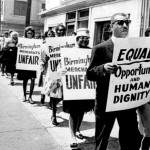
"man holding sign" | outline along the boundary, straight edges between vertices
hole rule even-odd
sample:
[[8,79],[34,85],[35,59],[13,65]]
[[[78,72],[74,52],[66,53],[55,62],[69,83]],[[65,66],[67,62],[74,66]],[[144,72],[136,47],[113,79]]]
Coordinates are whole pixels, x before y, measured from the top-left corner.
[[139,150],[141,141],[141,136],[138,130],[138,125],[137,120],[136,109],[130,109],[121,111],[111,112],[105,112],[107,101],[109,85],[110,78],[110,74],[114,74],[115,73],[117,69],[117,65],[116,65],[112,63],[112,59],[114,47],[114,42],[116,38],[126,38],[128,34],[129,26],[129,25],[131,21],[126,14],[122,13],[117,13],[113,15],[111,19],[111,23],[112,37],[108,40],[94,47],[92,52],[91,61],[90,65],[87,71],[87,78],[92,81],[96,81],[97,85],[96,94],[96,103],[95,108],[96,120],[96,124],[95,137],[96,145],[95,150],[106,150],[109,137],[115,121],[116,118],[120,127],[119,132],[119,139],[121,150]]

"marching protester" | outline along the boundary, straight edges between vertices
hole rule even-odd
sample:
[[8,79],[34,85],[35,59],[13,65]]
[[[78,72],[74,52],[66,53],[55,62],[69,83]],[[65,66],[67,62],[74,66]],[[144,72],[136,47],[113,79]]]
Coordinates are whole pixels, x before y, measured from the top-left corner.
[[[139,117],[139,129],[141,132],[142,135],[143,133],[143,137],[141,145],[141,150],[149,150],[150,148],[150,102],[146,103],[146,104],[139,107],[138,106],[137,113]],[[150,36],[150,27],[148,28],[147,28],[145,32],[145,36],[148,37]]]
[[[45,76],[45,75],[47,71],[48,66],[48,62],[49,58],[47,52],[48,51],[46,45],[46,41],[44,40],[48,37],[47,36],[48,31],[46,31],[42,37],[43,41],[42,45],[41,46],[41,51],[39,60],[40,70],[40,75],[39,79],[38,84],[39,87],[43,87]],[[44,104],[45,102],[45,95],[41,90],[41,104]]]
[[[27,101],[26,96],[27,92],[26,94],[27,90],[26,92],[27,88],[27,84],[29,79],[31,80],[30,87],[29,95],[28,100],[31,104],[34,104],[34,101],[32,100],[32,96],[34,88],[36,75],[36,71],[23,70],[19,70],[18,73],[18,77],[17,75],[18,80],[23,80],[23,100],[21,101],[25,102]],[[33,27],[31,26],[29,26],[25,28],[24,33],[24,37],[27,38],[31,39],[35,37],[35,31]]]
[[[55,96],[54,91],[56,89],[58,89],[62,87],[61,83],[61,79],[57,79],[57,80],[52,81],[51,86],[52,84],[51,88],[50,97],[50,104],[52,108],[52,113],[51,120],[53,125],[58,125],[59,123],[57,122],[56,115],[57,109],[57,105],[62,99],[62,95],[60,94],[59,96]],[[56,36],[59,37],[65,36],[66,29],[64,25],[60,24],[58,24],[55,30],[56,30]],[[60,68],[61,64],[58,64],[57,69],[58,70]]]
[[126,14],[122,13],[115,13],[111,18],[111,23],[112,37],[106,41],[95,46],[94,47],[92,51],[91,61],[89,66],[87,70],[87,76],[88,80],[92,81],[96,81],[97,85],[96,90],[95,115],[96,115],[95,138],[96,145],[95,146],[95,150],[106,150],[107,148],[108,140],[115,121],[115,119],[117,119],[119,127],[119,139],[121,150],[139,150],[142,137],[138,129],[138,124],[137,119],[136,108],[134,108],[126,110],[111,112],[105,112],[107,101],[108,91],[110,78],[110,74],[114,74],[118,66],[112,63],[112,59],[114,47],[114,42],[116,38],[126,38],[128,34],[129,29],[129,25],[131,21]]
[[10,35],[10,37],[9,41],[6,42],[6,46],[3,48],[5,49],[3,53],[5,53],[2,55],[4,55],[6,62],[6,71],[8,74],[9,72],[11,76],[10,83],[12,85],[14,85],[14,78],[13,80],[14,75],[17,71],[16,70],[16,65],[17,51],[18,47],[17,49],[18,38],[19,34],[18,36],[18,32],[12,31]]
[[58,24],[55,29],[56,33],[57,38],[58,37],[61,37],[66,35],[66,27],[62,24]]
[[[5,57],[3,55],[3,51],[4,51],[3,47],[5,47],[5,43],[3,43],[1,54],[1,66],[2,76],[6,75],[4,73],[8,74],[6,72],[6,64]],[[4,40],[7,41],[6,39],[9,37],[9,33],[10,32],[6,31],[4,33]]]
[[[48,68],[48,62],[49,58],[48,47],[45,40],[47,37],[55,37],[55,33],[53,31],[49,30],[50,31],[46,31],[44,35],[43,43],[41,47],[41,53],[39,61],[41,71],[40,76],[40,78],[38,86],[44,86],[44,82],[46,74],[47,74]],[[45,93],[43,89],[41,92],[41,104],[44,104],[45,102]],[[51,104],[49,101],[49,107],[51,110]]]
[[11,34],[11,33],[16,30],[11,29],[7,32],[9,33],[9,38]]
[[4,33],[4,37],[7,38],[9,37],[9,31],[5,31]]
[[47,35],[49,37],[55,37],[55,32],[52,30],[48,30]]
[[[77,140],[76,137],[80,139],[84,139],[84,137],[80,131],[80,127],[85,113],[94,109],[94,100],[85,100],[79,99],[81,100],[64,100],[63,103],[63,111],[67,113],[69,113],[69,128],[71,135],[72,143],[70,145],[71,148],[78,148]],[[86,28],[79,28],[77,31],[76,41],[77,43],[77,48],[83,48],[89,50],[87,49],[91,49],[88,47],[89,43],[89,30]]]

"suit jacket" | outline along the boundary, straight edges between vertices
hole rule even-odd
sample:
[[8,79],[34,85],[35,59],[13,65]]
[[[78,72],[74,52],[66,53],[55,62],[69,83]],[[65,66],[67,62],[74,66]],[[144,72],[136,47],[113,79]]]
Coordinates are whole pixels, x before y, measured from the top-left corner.
[[111,39],[108,39],[108,40],[95,46],[92,51],[91,60],[89,67],[88,67],[86,75],[87,75],[87,79],[92,81],[96,81],[97,85],[96,90],[96,94],[95,109],[95,113],[98,117],[99,116],[105,113],[107,99],[109,83],[110,78],[110,74],[105,73],[104,66],[105,63],[112,62],[112,58],[114,45]]

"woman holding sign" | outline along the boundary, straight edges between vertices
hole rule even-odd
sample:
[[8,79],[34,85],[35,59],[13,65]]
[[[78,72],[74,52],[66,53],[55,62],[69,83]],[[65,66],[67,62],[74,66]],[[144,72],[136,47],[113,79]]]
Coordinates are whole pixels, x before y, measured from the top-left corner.
[[[70,114],[69,119],[69,127],[71,135],[72,143],[71,141],[70,147],[73,148],[78,148],[77,140],[76,137],[80,139],[84,139],[84,137],[81,133],[80,130],[80,126],[82,122],[84,114],[85,113],[92,110],[94,107],[94,100],[69,100],[65,101],[64,99],[63,104],[63,108],[64,112],[65,112]],[[81,51],[83,48],[87,49],[91,49],[88,47],[89,41],[89,33],[88,29],[84,28],[81,28],[77,30],[77,35],[76,39],[77,45],[78,48],[82,48]]]
[[[31,81],[29,94],[28,101],[32,104],[34,104],[34,101],[32,100],[32,96],[34,88],[36,75],[36,71],[23,70],[19,70],[18,75],[18,80],[23,80],[23,100],[21,101],[25,102],[27,101],[26,97],[26,93],[27,85],[29,78]],[[24,37],[27,38],[31,39],[35,37],[35,31],[32,26],[29,26],[25,28],[24,33]]]
[[[44,104],[45,102],[45,90],[44,85],[45,87],[44,83],[45,85],[45,79],[48,69],[48,64],[49,56],[48,47],[46,43],[46,38],[51,37],[55,37],[55,33],[51,30],[47,31],[44,33],[43,43],[41,47],[41,52],[39,61],[41,73],[40,71],[40,78],[38,82],[38,86],[41,87],[43,86],[43,88],[41,92],[41,104]],[[51,102],[49,102],[49,108],[52,109],[51,106]]]
[[[61,79],[56,79],[58,80],[53,80],[51,84],[50,85],[50,103],[49,103],[51,107],[52,111],[52,113],[51,120],[53,125],[58,125],[59,123],[57,122],[56,115],[57,109],[57,105],[62,99],[62,91],[60,90],[62,86],[61,81]],[[61,37],[65,36],[66,30],[65,26],[62,24],[58,24],[56,28],[55,29],[56,33],[56,37]],[[58,71],[60,68],[61,64],[58,64],[57,69]],[[54,93],[57,91],[61,91],[59,93],[55,95]]]

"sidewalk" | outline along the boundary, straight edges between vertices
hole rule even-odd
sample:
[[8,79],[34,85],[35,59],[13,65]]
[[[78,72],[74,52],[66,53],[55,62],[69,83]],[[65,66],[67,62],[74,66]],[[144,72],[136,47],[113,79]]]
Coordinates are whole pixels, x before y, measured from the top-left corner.
[[[41,106],[40,101],[40,88],[35,85],[34,93],[33,95],[33,99],[35,102],[34,106],[27,102],[22,102],[22,81],[19,81],[15,79],[15,84],[14,86],[8,85],[10,80],[10,79],[5,76],[0,76],[0,83],[7,89],[5,93],[1,94],[0,99],[1,100],[3,96],[6,101],[6,98],[12,103],[10,107],[14,107],[15,103],[16,105],[16,102],[19,107],[15,108],[18,109],[16,112],[20,114],[25,111],[27,112],[28,116],[30,116],[33,122],[32,124],[33,126],[35,125],[34,129],[37,129],[42,130],[41,134],[43,134],[43,147],[39,148],[39,147],[35,149],[38,150],[58,150],[70,150],[70,134],[68,126],[68,121],[69,115],[63,112],[62,109],[62,104],[61,102],[58,106],[57,116],[57,120],[60,124],[57,126],[53,126],[51,123],[51,110],[48,109],[47,104],[49,101],[49,97],[46,97],[46,104]],[[90,112],[86,114],[85,113],[84,118],[81,127],[81,131],[87,138],[84,140],[78,140],[79,146],[82,150],[94,150],[94,143],[95,121],[95,117],[93,112]],[[111,136],[110,141],[108,146],[108,150],[118,150],[118,139],[117,141],[118,133],[118,127],[116,123],[111,134]],[[14,120],[14,123],[23,119],[24,119],[24,122],[28,124],[28,121],[25,116],[25,120],[24,118],[18,118],[18,120]],[[27,145],[32,143],[31,139],[26,139]],[[22,147],[19,149],[24,150],[29,150],[31,149],[26,149],[26,147]],[[26,133],[23,134],[30,134],[27,127]],[[51,140],[54,142],[52,147],[48,147],[52,144]],[[19,124],[17,130],[21,131],[20,130],[20,126]],[[35,137],[38,141],[39,136]],[[7,110],[5,105],[5,107],[3,111]],[[11,127],[11,123],[10,125],[9,123],[8,128]],[[5,131],[2,129],[0,133]],[[9,149],[12,150],[18,150],[16,149]],[[2,144],[0,139],[0,145]],[[0,123],[2,120],[1,119],[0,117]],[[49,137],[46,137],[45,139],[45,135]],[[12,92],[13,94],[13,99],[12,96]],[[6,96],[4,95],[9,94]],[[6,127],[4,129],[8,127],[4,126]],[[9,91],[11,92],[6,92]],[[28,136],[30,135],[25,135]]]

